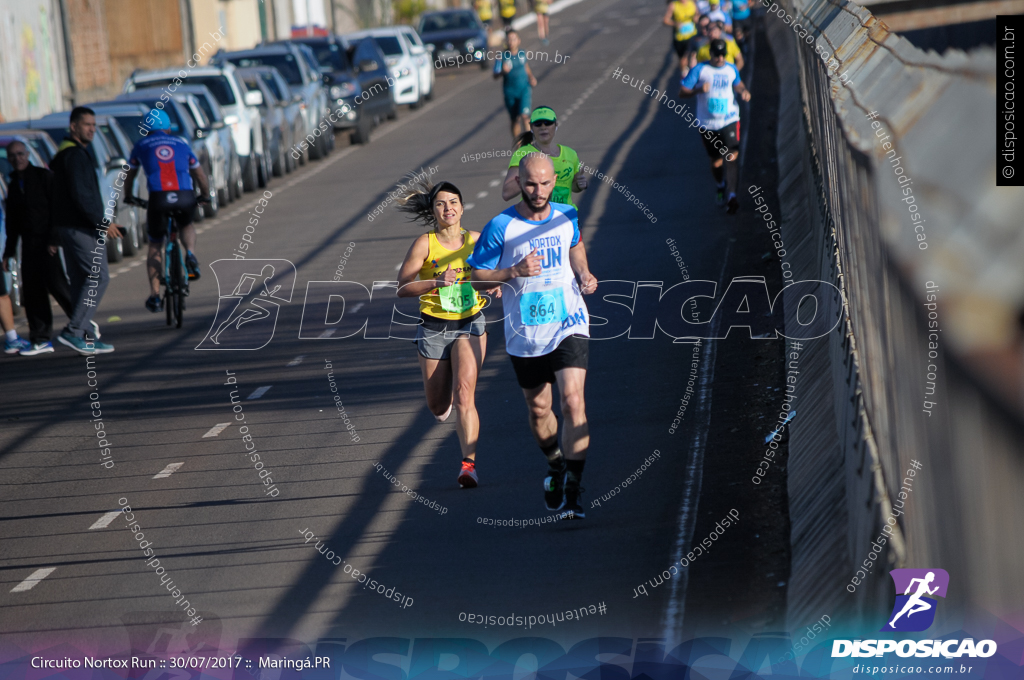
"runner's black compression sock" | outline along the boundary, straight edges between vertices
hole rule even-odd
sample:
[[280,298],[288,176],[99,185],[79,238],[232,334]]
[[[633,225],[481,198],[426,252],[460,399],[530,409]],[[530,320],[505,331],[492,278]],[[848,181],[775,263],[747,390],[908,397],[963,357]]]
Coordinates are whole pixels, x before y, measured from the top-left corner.
[[549,466],[554,470],[560,470],[563,468],[564,458],[562,453],[558,447],[557,437],[552,443],[546,446],[541,446],[542,451],[548,460]]
[[725,163],[726,189],[727,193],[736,193],[738,181],[739,165],[738,160],[732,161],[727,160]]
[[585,460],[566,460],[566,466],[568,471],[577,481],[581,480],[585,462]]
[[715,180],[718,186],[721,186],[723,183],[723,176],[724,170],[722,166],[712,166],[712,173]]

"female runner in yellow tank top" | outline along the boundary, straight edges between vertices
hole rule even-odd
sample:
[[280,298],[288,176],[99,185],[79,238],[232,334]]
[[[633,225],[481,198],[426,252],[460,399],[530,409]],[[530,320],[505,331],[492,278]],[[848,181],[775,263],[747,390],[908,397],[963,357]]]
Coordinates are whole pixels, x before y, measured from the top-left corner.
[[[417,331],[416,340],[428,408],[440,423],[450,416],[453,406],[458,413],[457,431],[463,458],[458,481],[463,488],[475,488],[478,483],[475,461],[479,424],[474,395],[478,374],[485,356],[486,338],[485,320],[481,311],[486,301],[475,289],[490,286],[470,283],[470,269],[466,263],[481,233],[462,229],[463,202],[460,190],[448,181],[434,185],[428,180],[422,180],[406,191],[399,201],[398,209],[431,227],[429,232],[416,238],[400,268],[398,297],[419,297],[422,322]],[[495,288],[495,296],[500,298],[500,288]]]

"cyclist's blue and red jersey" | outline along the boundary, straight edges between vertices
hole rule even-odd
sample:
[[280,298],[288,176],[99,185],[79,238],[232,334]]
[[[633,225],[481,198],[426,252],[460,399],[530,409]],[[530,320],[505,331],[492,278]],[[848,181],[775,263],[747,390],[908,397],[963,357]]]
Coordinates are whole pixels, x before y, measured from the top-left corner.
[[190,174],[190,170],[199,166],[199,161],[188,144],[184,140],[160,130],[154,130],[147,136],[142,138],[134,145],[129,160],[129,165],[134,168],[142,167],[147,177],[147,185],[150,192],[192,190],[193,186]]

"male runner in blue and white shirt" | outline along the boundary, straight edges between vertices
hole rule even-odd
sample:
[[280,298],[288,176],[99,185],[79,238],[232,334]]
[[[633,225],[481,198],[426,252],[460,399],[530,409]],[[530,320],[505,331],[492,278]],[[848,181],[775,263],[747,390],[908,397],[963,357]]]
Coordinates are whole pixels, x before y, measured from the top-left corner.
[[[585,410],[584,389],[588,361],[589,313],[581,295],[596,292],[597,280],[589,271],[585,248],[580,237],[576,209],[569,205],[549,202],[556,183],[553,164],[545,154],[531,153],[521,160],[518,177],[523,200],[492,219],[483,230],[468,261],[474,281],[506,282],[511,288],[502,295],[507,350],[528,405],[530,427],[550,466],[544,483],[546,507],[553,511],[563,510],[562,519],[581,519],[585,516],[580,501],[580,483],[589,444],[589,433]],[[564,421],[562,435],[565,456],[558,446],[558,422],[552,411],[552,382],[558,384]]]
[[734,214],[739,206],[736,194],[739,173],[740,115],[735,93],[744,101],[750,101],[750,94],[741,81],[739,72],[735,66],[726,61],[727,45],[721,38],[710,42],[710,61],[700,63],[690,71],[681,83],[680,97],[687,97],[697,94],[698,99],[697,116],[701,123],[698,130],[711,161],[712,172],[717,184],[717,201],[720,206],[727,201],[729,214]]

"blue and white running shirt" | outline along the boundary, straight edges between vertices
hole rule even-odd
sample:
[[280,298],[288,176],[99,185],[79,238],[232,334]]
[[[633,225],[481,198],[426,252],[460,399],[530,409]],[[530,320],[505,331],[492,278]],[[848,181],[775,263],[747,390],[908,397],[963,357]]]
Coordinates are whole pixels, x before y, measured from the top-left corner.
[[576,209],[568,204],[550,203],[551,213],[544,221],[523,220],[514,205],[492,219],[484,228],[467,263],[474,269],[491,270],[508,268],[518,263],[535,248],[541,258],[542,272],[536,276],[514,278],[507,282],[512,289],[504,288],[502,298],[505,321],[506,351],[511,355],[519,357],[538,357],[552,352],[564,338],[573,335],[589,336],[589,315],[570,264],[569,249],[579,243],[580,235]]
[[[683,87],[696,91],[698,103],[697,116],[705,127],[712,130],[719,130],[739,120],[740,114],[733,87],[741,81],[739,72],[734,65],[727,62],[721,67],[714,67],[708,62],[701,62],[691,69],[681,83]],[[711,90],[705,93],[700,90],[705,82],[711,82]]]

